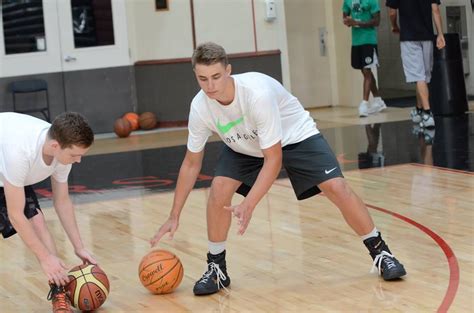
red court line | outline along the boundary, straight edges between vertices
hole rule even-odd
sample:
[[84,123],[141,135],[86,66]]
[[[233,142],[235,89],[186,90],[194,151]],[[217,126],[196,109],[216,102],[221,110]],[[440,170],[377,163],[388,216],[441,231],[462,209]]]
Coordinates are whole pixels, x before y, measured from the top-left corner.
[[[447,243],[438,235],[430,229],[423,225],[409,218],[402,215],[383,208],[368,204],[365,205],[372,209],[374,209],[387,214],[391,215],[416,227],[425,233],[433,239],[440,247],[444,253],[447,259],[450,275],[448,287],[442,302],[437,311],[438,312],[447,312],[453,301],[456,295],[459,285],[460,276],[460,272],[458,263],[457,258],[453,251]],[[278,183],[275,182],[276,185],[288,188],[292,188],[293,187]],[[321,193],[320,195],[325,196]]]
[[420,224],[413,220],[409,218],[389,210],[372,205],[366,204],[366,206],[371,208],[393,216],[402,220],[416,227],[425,233],[433,239],[440,247],[444,253],[447,259],[449,267],[450,273],[449,284],[447,289],[443,300],[437,311],[438,312],[447,312],[449,308],[454,300],[459,284],[460,276],[460,272],[458,262],[456,256],[453,251],[450,247],[441,237],[425,226]]

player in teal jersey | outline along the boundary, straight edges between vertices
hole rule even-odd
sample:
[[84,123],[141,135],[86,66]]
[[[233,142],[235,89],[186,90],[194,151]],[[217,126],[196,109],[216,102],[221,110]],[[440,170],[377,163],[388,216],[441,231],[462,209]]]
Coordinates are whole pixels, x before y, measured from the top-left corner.
[[[378,66],[377,45],[377,35],[376,28],[380,22],[380,8],[377,0],[344,0],[343,7],[343,21],[345,25],[352,28],[352,39],[351,62],[352,67],[361,71],[364,77],[363,88],[363,99],[359,106],[359,117],[366,117],[370,114],[379,112],[387,108],[379,94],[375,78],[371,69]],[[374,98],[372,105],[369,105],[369,98],[371,91]]]

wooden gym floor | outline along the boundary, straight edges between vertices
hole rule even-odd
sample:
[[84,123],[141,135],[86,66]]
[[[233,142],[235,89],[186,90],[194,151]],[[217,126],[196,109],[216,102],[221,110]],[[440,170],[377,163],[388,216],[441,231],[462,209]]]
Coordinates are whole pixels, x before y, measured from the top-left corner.
[[[185,275],[179,288],[171,295],[153,296],[139,283],[137,271],[140,260],[150,250],[148,240],[167,217],[173,198],[172,192],[186,142],[186,131],[182,129],[135,134],[125,139],[116,139],[110,136],[100,136],[90,154],[80,165],[75,166],[70,178],[78,221],[85,244],[94,254],[110,279],[111,292],[105,304],[98,312],[414,312],[471,312],[474,305],[474,236],[473,189],[474,185],[473,114],[468,114],[460,120],[438,120],[435,133],[420,134],[407,119],[409,109],[388,108],[387,112],[364,119],[356,118],[354,108],[311,110],[319,127],[332,146],[352,187],[363,199],[394,254],[405,264],[408,274],[402,281],[386,282],[370,272],[371,260],[361,241],[344,222],[338,210],[322,195],[298,203],[284,173],[257,207],[245,236],[236,235],[236,226],[232,226],[227,245],[228,272],[232,280],[230,291],[204,297],[195,297],[192,293],[193,284],[205,270],[205,255],[207,248],[205,207],[212,170],[221,143],[209,143],[200,183],[188,199],[174,240],[163,240],[159,247],[176,253],[184,265]],[[25,247],[18,236],[0,242],[0,312],[49,312],[51,306],[46,300],[48,288],[36,259]],[[43,210],[61,256],[70,267],[79,264],[51,206],[48,184],[42,184],[38,187]],[[243,198],[238,195],[234,199],[235,204]]]

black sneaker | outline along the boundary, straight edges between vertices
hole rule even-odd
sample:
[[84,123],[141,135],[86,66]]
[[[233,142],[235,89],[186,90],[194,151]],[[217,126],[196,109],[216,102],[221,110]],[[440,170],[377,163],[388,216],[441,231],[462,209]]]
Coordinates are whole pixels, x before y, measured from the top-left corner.
[[203,275],[195,284],[193,291],[195,295],[206,295],[213,294],[217,292],[222,288],[226,289],[230,284],[230,278],[227,274],[226,270],[225,251],[217,255],[212,255],[208,252],[207,257],[208,269]]
[[393,256],[388,247],[382,238],[380,232],[377,237],[369,238],[363,241],[369,251],[371,256],[374,260],[373,265],[371,272],[374,272],[378,267],[378,273],[382,276],[384,280],[394,280],[406,275],[406,272],[403,265]]

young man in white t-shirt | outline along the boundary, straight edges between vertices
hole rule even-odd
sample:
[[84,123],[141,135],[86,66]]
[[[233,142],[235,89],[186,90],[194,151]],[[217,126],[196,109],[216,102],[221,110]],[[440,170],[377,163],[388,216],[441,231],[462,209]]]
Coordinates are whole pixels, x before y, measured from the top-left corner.
[[0,114],[0,231],[5,239],[18,233],[27,246],[36,256],[44,272],[48,278],[51,289],[48,299],[53,302],[53,312],[73,312],[63,287],[68,282],[67,269],[65,265],[57,255],[57,250],[53,239],[47,227],[35,193],[31,186],[51,176],[52,190],[54,207],[78,257],[84,262],[96,264],[95,260],[89,251],[85,249],[81,239],[68,189],[68,176],[73,163],[79,163],[92,144],[94,139],[93,132],[85,119],[79,113],[64,113],[58,116],[52,124],[28,115],[8,112]]
[[[281,166],[285,167],[297,198],[301,200],[315,195],[322,191],[340,210],[348,224],[361,237],[385,280],[397,279],[406,274],[405,269],[392,254],[376,229],[365,205],[351,189],[345,180],[335,156],[308,113],[294,96],[289,93],[279,82],[264,74],[252,72],[231,76],[231,68],[224,49],[215,43],[205,43],[196,48],[192,58],[193,68],[201,90],[192,100],[189,118],[187,151],[180,170],[173,205],[168,220],[162,225],[150,242],[154,247],[168,231],[172,237],[178,227],[180,214],[187,198],[195,183],[201,168],[205,143],[213,132],[219,135],[226,145],[219,159],[208,199],[207,216],[209,251],[207,257],[208,269],[196,283],[193,290],[196,295],[212,294],[230,285],[225,258],[225,244],[233,215],[238,220],[239,234],[243,235],[247,228],[256,205],[268,191],[280,172]],[[239,205],[231,205],[231,198],[236,191],[246,197]]]

